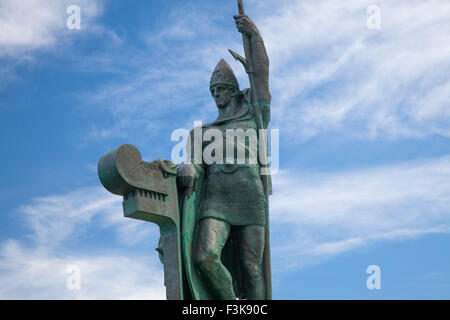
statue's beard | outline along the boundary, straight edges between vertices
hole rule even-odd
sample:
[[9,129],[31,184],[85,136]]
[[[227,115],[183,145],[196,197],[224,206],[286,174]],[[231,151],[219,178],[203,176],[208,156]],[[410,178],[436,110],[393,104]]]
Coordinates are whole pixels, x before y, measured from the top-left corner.
[[218,109],[222,109],[226,108],[229,104],[231,102],[226,103],[226,104],[222,101],[220,102],[216,102],[216,105]]

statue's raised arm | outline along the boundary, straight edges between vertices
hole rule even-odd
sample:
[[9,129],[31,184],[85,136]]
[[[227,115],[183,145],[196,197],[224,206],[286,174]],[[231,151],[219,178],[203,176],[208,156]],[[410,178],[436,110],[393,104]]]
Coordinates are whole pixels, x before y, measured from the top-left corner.
[[258,29],[251,19],[245,14],[235,15],[234,17],[238,31],[243,34],[244,40],[244,45],[246,53],[246,60],[244,66],[245,66],[250,78],[251,90],[254,90],[254,96],[257,100],[254,102],[270,104],[271,98],[269,90],[269,61],[263,39]]
[[[254,112],[257,129],[267,129],[270,119],[270,108],[271,96],[269,90],[269,60],[262,37],[257,27],[245,13],[242,0],[238,0],[238,5],[239,15],[234,16],[238,30],[242,35],[245,54],[244,58],[232,50],[229,50],[233,57],[244,65],[245,69],[249,76],[250,86],[250,104]],[[260,148],[259,159],[262,166],[261,174],[266,196],[271,194],[271,180],[269,176],[267,142],[268,141],[267,132],[261,135],[258,143]]]

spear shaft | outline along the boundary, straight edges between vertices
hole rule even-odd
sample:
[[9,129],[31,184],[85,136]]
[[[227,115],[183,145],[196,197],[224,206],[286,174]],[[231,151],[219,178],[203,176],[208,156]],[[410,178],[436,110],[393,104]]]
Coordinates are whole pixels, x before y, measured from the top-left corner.
[[242,0],[238,0],[238,7],[239,13],[240,15],[244,15],[245,13],[243,4]]

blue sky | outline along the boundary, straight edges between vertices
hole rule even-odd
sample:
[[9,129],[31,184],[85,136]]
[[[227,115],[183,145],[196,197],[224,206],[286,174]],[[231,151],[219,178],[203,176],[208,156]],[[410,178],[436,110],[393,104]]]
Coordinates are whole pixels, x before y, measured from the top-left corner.
[[[245,0],[247,12],[260,28],[271,60],[272,128],[280,130],[280,170],[274,177],[274,194],[271,198],[271,243],[274,299],[448,299],[450,295],[450,78],[450,3],[446,0],[373,1],[295,0],[265,1]],[[210,74],[221,57],[233,67],[242,87],[249,86],[243,69],[228,53],[227,48],[242,52],[241,38],[234,27],[235,1],[209,1],[36,0],[32,1],[0,0],[0,211],[0,299],[164,299],[162,267],[155,252],[160,230],[153,224],[122,218],[121,199],[106,192],[98,181],[96,164],[102,154],[126,142],[139,147],[145,160],[169,157],[176,143],[169,140],[174,129],[192,129],[194,121],[214,121],[217,111],[208,89]],[[74,4],[81,8],[81,30],[66,29],[67,7]],[[369,290],[366,286],[368,265],[381,267],[381,290]],[[67,289],[67,266],[80,266],[82,287],[78,290]],[[375,4],[381,11],[381,29],[369,29],[367,8]]]

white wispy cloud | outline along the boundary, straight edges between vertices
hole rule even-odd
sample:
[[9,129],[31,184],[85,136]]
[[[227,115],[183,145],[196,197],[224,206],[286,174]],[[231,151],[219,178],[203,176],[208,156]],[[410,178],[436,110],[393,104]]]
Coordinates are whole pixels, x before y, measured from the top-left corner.
[[[62,299],[66,300],[73,299],[165,299],[165,291],[163,283],[163,272],[155,259],[144,257],[132,257],[108,254],[100,255],[66,255],[40,248],[26,248],[17,241],[9,240],[0,245],[0,299]],[[69,277],[74,274],[68,268],[76,265],[80,273],[80,290],[69,289],[67,285]]]
[[[258,6],[258,19],[267,43],[272,64],[273,116],[273,125],[280,127],[303,140],[322,134],[336,132],[344,136],[355,136],[364,139],[387,138],[391,139],[406,138],[421,138],[427,135],[436,134],[448,137],[450,120],[448,111],[449,101],[448,73],[450,69],[450,36],[447,31],[450,27],[450,3],[445,1],[378,1],[374,3],[381,9],[381,30],[369,30],[366,26],[368,6],[375,4],[371,1],[282,1],[273,9],[271,4]],[[269,15],[268,8],[273,10]]]
[[[80,189],[72,192],[33,199],[30,203],[18,209],[17,213],[22,216],[25,227],[28,232],[25,238],[7,239],[0,244],[0,298],[5,299],[164,299],[163,271],[156,252],[145,255],[120,253],[120,249],[112,250],[99,249],[95,242],[100,240],[98,232],[111,230],[115,235],[109,241],[118,248],[124,246],[129,248],[147,242],[157,244],[159,233],[156,226],[140,221],[123,218],[120,197],[111,195],[100,187]],[[69,290],[66,283],[70,275],[67,271],[67,266],[77,266],[81,273],[81,290]],[[86,241],[92,242],[87,253],[76,246]]]
[[[115,32],[106,28],[98,23],[98,19],[103,13],[104,0],[24,0],[20,1],[10,0],[0,0],[0,70],[2,74],[0,78],[0,92],[4,90],[13,84],[18,83],[24,78],[19,68],[25,66],[32,66],[40,64],[45,54],[57,52],[62,57],[70,57],[75,43],[90,36],[96,37],[111,46],[119,45],[122,41]],[[70,15],[66,12],[69,5],[76,5],[80,7],[81,29],[70,30],[66,27],[66,22]],[[101,57],[97,57],[94,61],[97,65],[104,62]],[[68,63],[67,69],[74,63]],[[72,59],[78,61],[79,57]],[[76,71],[82,71],[81,67]]]
[[110,194],[104,189],[100,187],[90,187],[79,189],[66,194],[62,194],[33,199],[29,204],[20,208],[18,211],[26,216],[27,226],[32,232],[29,236],[37,245],[48,247],[57,246],[67,241],[77,240],[77,236],[85,235],[86,231],[85,227],[94,221],[102,228],[112,228],[117,231],[122,240],[128,240],[128,244],[134,244],[142,240],[151,235],[150,229],[146,228],[146,224],[135,220],[127,221],[129,223],[122,223],[123,217],[121,206],[121,198]]
[[56,1],[48,0],[28,0],[24,1],[4,0],[0,0],[0,28],[2,31],[0,34],[0,57],[5,56],[15,57],[18,55],[23,55],[37,49],[49,48],[61,43],[63,36],[68,34],[68,30],[66,27],[66,21],[69,16],[66,11],[69,5],[77,5],[81,8],[82,26],[80,33],[94,28],[97,32],[99,27],[95,24],[94,19],[101,14],[103,9],[102,0],[89,1],[87,0],[60,0]]
[[[298,268],[310,263],[380,241],[390,241],[414,238],[429,233],[450,233],[450,157],[439,158],[357,170],[348,172],[325,174],[301,172],[282,172],[274,177],[274,195],[271,199],[271,222],[273,226],[274,240],[273,247],[275,269]],[[283,230],[283,236],[274,235]]]

